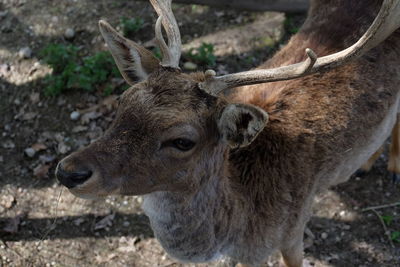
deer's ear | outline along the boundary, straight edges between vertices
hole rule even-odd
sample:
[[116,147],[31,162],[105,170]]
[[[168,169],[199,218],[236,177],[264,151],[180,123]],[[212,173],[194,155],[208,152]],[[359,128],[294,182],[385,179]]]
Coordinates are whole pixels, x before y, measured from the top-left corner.
[[223,138],[232,148],[243,147],[249,145],[257,136],[264,128],[268,120],[268,114],[263,110],[255,106],[242,104],[228,104],[223,110],[219,119],[218,124],[218,129]]
[[138,81],[146,79],[149,74],[156,70],[159,66],[160,61],[148,50],[134,42],[125,38],[121,35],[106,22],[100,19],[99,23],[100,31],[122,75],[127,82],[132,85]]

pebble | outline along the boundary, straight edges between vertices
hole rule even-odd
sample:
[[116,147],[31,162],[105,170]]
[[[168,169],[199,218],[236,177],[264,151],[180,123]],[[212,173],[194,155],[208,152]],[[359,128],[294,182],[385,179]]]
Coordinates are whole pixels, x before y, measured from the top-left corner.
[[77,111],[73,111],[70,115],[70,119],[74,121],[78,120],[80,116],[80,113]]
[[321,235],[322,240],[323,239],[327,239],[328,235],[327,233],[323,232]]
[[11,69],[10,65],[6,63],[2,64],[0,64],[0,75],[6,75]]
[[31,158],[33,158],[35,156],[36,152],[33,148],[29,147],[30,148],[26,148],[24,151],[25,155],[26,155]]
[[19,57],[24,59],[28,59],[32,57],[32,52],[31,48],[27,47],[23,47],[25,48],[21,48],[18,53]]
[[195,63],[191,62],[185,62],[183,66],[184,69],[189,70],[195,70],[197,69],[197,65]]
[[71,150],[71,148],[64,143],[62,142],[61,141],[58,145],[58,152],[61,154],[65,154]]
[[1,19],[7,16],[8,15],[8,11],[6,9],[5,11],[1,11],[0,14],[0,19]]
[[86,126],[77,125],[79,126],[75,126],[72,130],[73,133],[83,132],[88,130],[88,127]]
[[41,155],[40,157],[39,155],[39,160],[43,163],[49,163],[55,160],[55,156],[53,155]]
[[2,206],[7,209],[11,208],[15,200],[14,196],[10,195],[6,195],[2,196],[0,203],[1,205]]
[[3,143],[2,145],[4,147],[2,148],[11,149],[15,148],[15,144],[10,140],[7,140],[4,142]]
[[73,39],[75,37],[75,33],[74,29],[70,28],[67,28],[64,33],[64,37],[69,40]]

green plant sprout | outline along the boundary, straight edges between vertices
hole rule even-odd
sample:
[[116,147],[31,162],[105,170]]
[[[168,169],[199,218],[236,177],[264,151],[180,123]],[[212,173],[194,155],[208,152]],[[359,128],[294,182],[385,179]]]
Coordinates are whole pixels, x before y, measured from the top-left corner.
[[[81,61],[78,56],[79,49],[76,47],[71,45],[55,44],[50,44],[41,51],[40,55],[43,61],[49,65],[53,69],[53,73],[45,77],[46,86],[44,90],[45,95],[50,96],[55,96],[67,90],[80,89],[87,91],[92,91],[98,87],[98,86],[106,84],[111,77],[120,77],[120,75],[109,52],[99,52],[91,56],[84,57]],[[104,94],[111,94],[112,90],[107,85]]]
[[142,18],[132,18],[122,17],[120,20],[120,25],[124,36],[128,36],[137,32],[143,27],[144,21]]
[[213,44],[206,43],[202,43],[198,48],[192,48],[188,51],[187,56],[190,60],[192,60],[196,63],[203,65],[209,66],[210,67],[215,66],[216,62],[216,57],[214,54],[214,48]]

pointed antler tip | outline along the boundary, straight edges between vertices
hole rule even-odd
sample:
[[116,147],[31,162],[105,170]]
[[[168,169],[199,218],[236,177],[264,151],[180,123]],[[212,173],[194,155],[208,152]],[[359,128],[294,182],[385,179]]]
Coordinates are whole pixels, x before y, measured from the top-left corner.
[[315,52],[311,49],[310,48],[306,48],[305,53],[306,51],[307,56],[312,60],[316,60],[318,57]]
[[104,20],[99,20],[98,23],[99,26],[103,27],[108,25],[108,23]]
[[208,79],[212,78],[216,76],[216,72],[214,70],[210,69],[206,71],[205,72],[204,74],[206,79]]

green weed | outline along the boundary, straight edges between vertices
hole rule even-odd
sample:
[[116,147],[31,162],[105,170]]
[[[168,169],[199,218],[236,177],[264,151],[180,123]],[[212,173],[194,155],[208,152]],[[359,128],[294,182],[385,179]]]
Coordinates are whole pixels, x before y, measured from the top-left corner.
[[388,215],[379,216],[381,217],[381,218],[387,226],[390,226],[394,219],[393,216]]
[[400,243],[400,231],[395,231],[393,232],[392,232],[390,236],[391,240],[395,242]]
[[153,55],[160,60],[162,60],[162,55],[160,49],[158,47],[154,47],[152,50]]
[[188,58],[198,64],[205,65],[211,67],[215,66],[216,62],[216,57],[214,54],[214,47],[212,44],[206,43],[202,43],[200,47],[196,48],[192,48],[188,51],[187,56]]
[[137,32],[143,27],[144,21],[142,18],[132,18],[122,17],[120,20],[120,25],[123,32],[124,36],[128,36],[133,34]]
[[[45,80],[46,86],[44,90],[45,95],[50,96],[55,96],[67,90],[80,89],[87,91],[92,91],[101,85],[105,85],[110,77],[121,77],[114,63],[112,56],[107,52],[99,52],[91,56],[85,57],[81,60],[78,55],[79,49],[76,47],[71,45],[55,44],[50,44],[41,51],[40,55],[43,61],[52,67],[53,71],[51,75],[46,76]],[[109,87],[106,86],[107,94],[111,94]]]
[[294,34],[298,32],[300,28],[297,26],[295,24],[294,20],[292,16],[288,14],[286,14],[286,17],[284,22],[284,26],[286,30],[289,34]]

